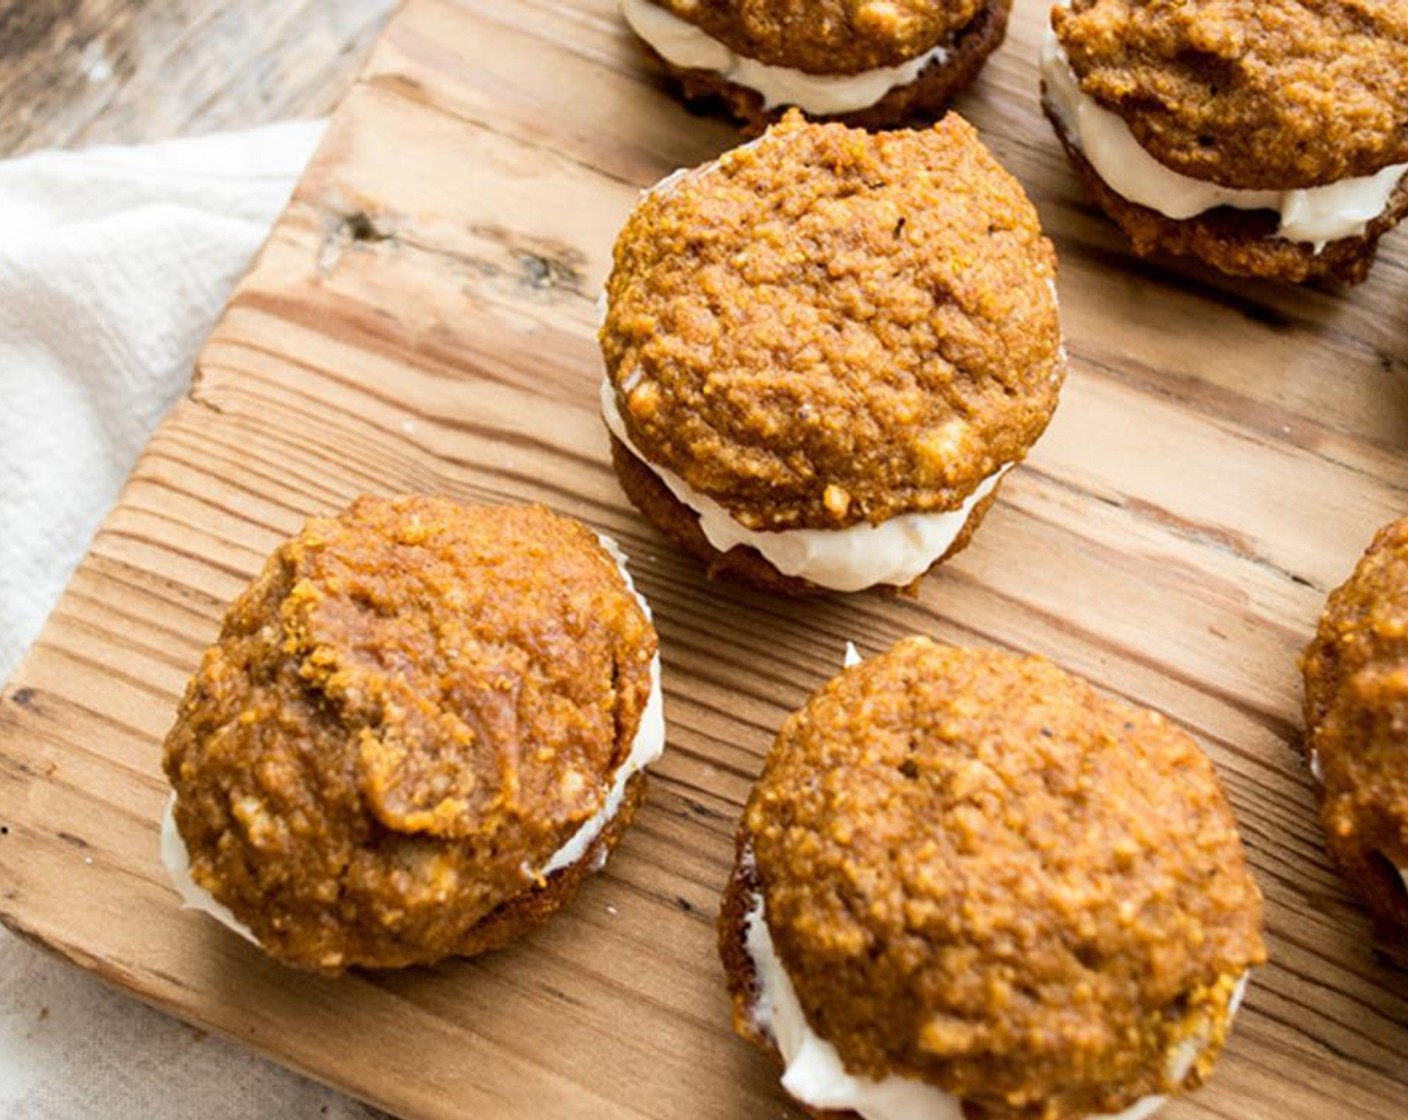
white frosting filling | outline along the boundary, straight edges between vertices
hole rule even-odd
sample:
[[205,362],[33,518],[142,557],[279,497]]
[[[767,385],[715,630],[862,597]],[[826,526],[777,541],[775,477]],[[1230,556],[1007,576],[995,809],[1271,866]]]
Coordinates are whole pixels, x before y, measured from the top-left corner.
[[894,67],[877,68],[851,75],[816,75],[792,68],[769,65],[738,54],[691,23],[672,14],[653,0],[621,0],[622,15],[635,33],[671,64],[683,68],[711,71],[736,84],[762,94],[766,109],[781,105],[794,105],[813,115],[829,115],[857,111],[874,105],[893,89],[913,82],[931,62],[945,62],[949,54],[942,45]]
[[[602,808],[579,828],[542,868],[540,874],[546,876],[576,863],[616,815],[623,801],[627,784],[632,777],[662,755],[666,738],[661,681],[661,663],[658,651],[650,665],[650,693],[628,756],[619,766],[615,779]],[[600,542],[616,561],[627,588],[636,599],[647,619],[652,619],[652,612],[646,600],[636,589],[629,573],[625,554],[611,538],[599,534]]]
[[1271,210],[1281,215],[1280,238],[1315,245],[1317,253],[1329,241],[1363,235],[1369,223],[1384,212],[1397,185],[1408,170],[1408,164],[1390,165],[1372,176],[1353,178],[1313,188],[1280,190],[1239,190],[1185,176],[1161,164],[1140,144],[1125,121],[1082,90],[1065,51],[1052,29],[1048,29],[1042,48],[1041,69],[1048,104],[1060,120],[1069,140],[1078,147],[1103,181],[1122,197],[1181,221],[1221,206],[1245,210]]
[[[666,737],[661,682],[661,661],[658,651],[650,664],[650,693],[627,758],[620,765],[602,808],[572,835],[536,873],[525,865],[524,874],[531,879],[544,878],[581,860],[591,845],[619,812],[629,779],[662,756]],[[191,876],[189,851],[176,825],[174,814],[177,796],[172,793],[163,820],[161,843],[162,860],[182,900],[182,908],[203,911],[236,933],[255,944],[259,943],[253,932]],[[649,604],[636,589],[628,570],[626,555],[612,538],[598,534],[600,542],[616,562],[629,592],[635,597],[647,619],[653,618]],[[598,870],[604,865],[606,852],[602,852],[593,869]]]
[[975,506],[992,491],[1011,464],[1006,464],[982,481],[957,509],[943,512],[902,514],[875,525],[865,523],[837,530],[799,529],[760,532],[741,525],[720,503],[694,490],[677,474],[648,460],[630,439],[609,380],[601,385],[602,415],[612,434],[660,479],[676,499],[698,514],[704,537],[721,553],[740,545],[751,546],[782,574],[800,577],[825,588],[849,593],[882,584],[904,587],[925,573],[953,544]]
[[[785,1063],[782,1085],[797,1100],[820,1110],[854,1110],[866,1120],[963,1120],[962,1100],[926,1082],[894,1075],[877,1081],[847,1073],[835,1047],[811,1030],[788,973],[777,956],[765,919],[763,898],[757,893],[745,921],[745,943],[757,977],[758,998],[753,1010],[754,1023],[774,1039]],[[1146,1120],[1167,1101],[1163,1096],[1146,1096],[1117,1115],[1091,1116],[1086,1120]],[[1170,1078],[1179,1083],[1187,1076],[1201,1048],[1196,1039],[1188,1039],[1174,1063]],[[1229,1019],[1235,1015],[1244,997],[1248,976],[1243,974],[1229,1004]]]

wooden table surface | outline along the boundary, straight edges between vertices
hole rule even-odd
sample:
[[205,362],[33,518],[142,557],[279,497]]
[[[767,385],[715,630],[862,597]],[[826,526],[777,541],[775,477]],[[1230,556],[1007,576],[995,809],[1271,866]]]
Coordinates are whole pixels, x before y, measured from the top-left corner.
[[98,143],[130,143],[247,127],[277,120],[327,115],[341,97],[396,0],[110,0],[0,0],[0,156],[53,147],[78,147]]

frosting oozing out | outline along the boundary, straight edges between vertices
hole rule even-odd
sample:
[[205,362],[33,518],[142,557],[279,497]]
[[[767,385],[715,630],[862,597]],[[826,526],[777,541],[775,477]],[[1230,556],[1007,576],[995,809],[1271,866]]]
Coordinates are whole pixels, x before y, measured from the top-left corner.
[[1364,235],[1369,224],[1385,211],[1398,184],[1408,172],[1408,164],[1391,165],[1374,174],[1311,188],[1280,190],[1246,190],[1229,188],[1180,174],[1159,162],[1141,145],[1126,122],[1084,91],[1054,30],[1048,29],[1043,43],[1040,67],[1047,105],[1060,121],[1069,140],[1079,149],[1104,183],[1124,198],[1176,220],[1186,220],[1221,206],[1244,210],[1271,210],[1281,215],[1278,236],[1290,241],[1313,244],[1318,252],[1329,241]]
[[681,68],[711,71],[732,82],[762,94],[766,108],[792,104],[812,115],[830,115],[858,111],[874,105],[893,89],[913,82],[930,63],[943,63],[949,55],[942,45],[894,67],[877,68],[850,75],[815,75],[796,69],[765,64],[737,53],[687,21],[671,13],[652,0],[621,0],[622,14],[633,31],[667,61]]
[[924,574],[952,545],[964,527],[974,507],[992,492],[1011,464],[1006,464],[982,481],[957,509],[939,512],[902,514],[875,525],[865,523],[841,529],[794,529],[760,532],[741,525],[719,502],[693,489],[677,474],[646,459],[629,437],[610,381],[603,381],[601,391],[603,417],[611,433],[659,478],[676,499],[698,514],[701,529],[713,548],[725,553],[740,545],[752,547],[782,574],[802,578],[820,587],[847,593],[879,585],[906,586]]
[[[657,651],[650,665],[650,694],[635,735],[629,755],[619,767],[603,807],[580,827],[543,867],[540,874],[546,876],[577,863],[619,811],[630,779],[662,755],[666,738],[661,681],[661,659]],[[616,561],[628,589],[636,599],[648,620],[653,616],[648,603],[636,589],[629,573],[625,554],[611,538],[599,534],[602,545]]]

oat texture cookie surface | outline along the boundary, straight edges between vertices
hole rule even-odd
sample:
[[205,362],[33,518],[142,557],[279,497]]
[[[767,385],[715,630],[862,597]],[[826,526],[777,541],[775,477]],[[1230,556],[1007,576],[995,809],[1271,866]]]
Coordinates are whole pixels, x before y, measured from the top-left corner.
[[643,790],[643,767],[663,746],[656,639],[647,610],[604,542],[581,524],[538,507],[470,507],[442,498],[360,499],[339,517],[314,519],[276,550],[257,579],[234,603],[190,683],[165,746],[165,767],[175,791],[166,837],[167,861],[188,900],[202,904],[288,964],[333,974],[352,966],[398,967],[502,945],[555,911],[619,838]]
[[617,240],[600,338],[606,366],[603,406],[626,491],[664,530],[715,568],[795,590],[908,585],[971,533],[1001,479],[1042,434],[1056,406],[1065,366],[1055,291],[1055,257],[1026,195],[961,118],[952,114],[929,130],[872,135],[840,125],[810,125],[794,114],[760,140],[701,168],[678,174],[644,195]]
[[1226,1038],[1250,969],[1264,962],[1260,899],[1213,765],[1189,736],[1155,713],[1106,699],[1044,660],[992,651],[954,649],[917,637],[841,673],[784,723],[750,799],[738,835],[738,862],[721,910],[720,943],[739,1034],[780,1054],[789,1092],[814,1111],[856,1110],[872,1120],[921,1115],[1039,1120],[1149,1113],[1152,1099],[1193,1089],[1209,1075]]

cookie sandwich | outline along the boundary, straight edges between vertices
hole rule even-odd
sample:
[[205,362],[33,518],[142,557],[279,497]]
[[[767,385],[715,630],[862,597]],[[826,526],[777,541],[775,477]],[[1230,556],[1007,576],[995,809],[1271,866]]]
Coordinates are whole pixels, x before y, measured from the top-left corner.
[[817,118],[837,118],[871,127],[888,127],[915,115],[938,115],[951,99],[974,79],[989,54],[1003,41],[1012,0],[682,0],[620,0],[627,24],[679,85],[687,99],[717,97],[740,119],[758,131],[792,105]]
[[275,551],[256,580],[228,609],[219,638],[204,654],[165,742],[164,766],[174,792],[163,835],[163,856],[187,905],[203,908],[289,965],[326,973],[421,964],[499,947],[549,918],[608,857],[642,798],[646,767],[665,745],[657,641],[646,603],[634,590],[619,552],[584,526],[540,507],[473,507],[434,497],[363,498],[338,517],[314,518]]
[[1299,282],[1323,278],[1351,285],[1366,278],[1380,238],[1408,212],[1408,12],[1404,4],[1283,0],[1073,0],[1054,9],[1041,60],[1043,106],[1090,197],[1122,228],[1139,254],[1161,251],[1194,257],[1226,273]]
[[616,242],[600,337],[606,370],[601,401],[617,472],[627,496],[668,536],[705,563],[709,572],[785,593],[913,586],[930,567],[964,547],[996,496],[999,484],[1043,433],[1056,406],[1065,368],[1055,290],[1055,255],[1025,194],[960,117],[952,113],[930,129],[872,134],[837,124],[810,124],[794,112],[758,140],[699,168],[677,174],[643,196]]
[[1302,659],[1307,760],[1318,785],[1322,822],[1329,854],[1384,928],[1384,943],[1408,962],[1408,517],[1382,528],[1348,580],[1330,595],[1316,633]]
[[1139,1120],[1209,1077],[1227,1038],[1251,970],[1265,961],[1260,898],[1214,768],[1192,739],[1155,713],[1106,699],[1045,660],[994,651],[954,649],[917,637],[842,672],[785,721],[748,802],[737,838],[737,862],[722,905],[719,934],[736,1032],[779,1058],[785,1089],[812,1115],[888,1120]]

